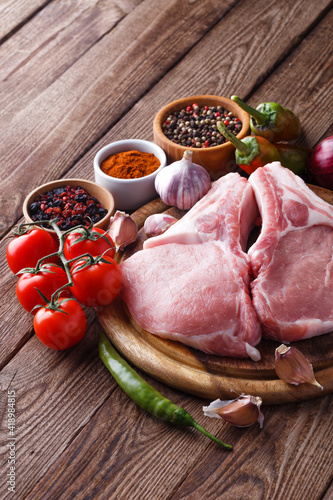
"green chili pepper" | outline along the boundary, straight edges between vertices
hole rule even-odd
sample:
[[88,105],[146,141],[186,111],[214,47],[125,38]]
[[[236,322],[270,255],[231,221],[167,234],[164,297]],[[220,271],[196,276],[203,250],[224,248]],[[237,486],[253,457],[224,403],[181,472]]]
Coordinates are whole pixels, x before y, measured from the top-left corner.
[[193,427],[209,438],[217,443],[227,450],[232,450],[232,446],[221,441],[207,431],[193,419],[187,411],[173,403],[142,379],[116,351],[104,333],[100,331],[99,336],[99,354],[102,361],[115,379],[118,384],[131,399],[143,409],[161,420],[169,422],[181,426]]
[[312,149],[288,144],[280,143],[273,144],[277,149],[280,155],[281,160],[281,164],[285,167],[290,169],[297,175],[303,177],[306,175],[310,156]]
[[245,111],[251,116],[250,123],[250,128],[255,135],[264,137],[271,142],[288,141],[295,139],[300,135],[301,128],[299,118],[291,111],[274,102],[267,102],[259,104],[256,109],[249,106],[237,96],[232,96],[231,99],[235,102]]

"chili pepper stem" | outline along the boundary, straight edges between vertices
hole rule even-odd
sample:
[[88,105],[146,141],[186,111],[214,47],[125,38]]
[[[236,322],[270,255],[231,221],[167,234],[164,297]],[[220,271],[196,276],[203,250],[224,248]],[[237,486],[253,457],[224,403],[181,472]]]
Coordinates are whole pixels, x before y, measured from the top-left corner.
[[199,424],[194,420],[192,425],[193,427],[204,435],[212,440],[222,446],[227,450],[232,450],[232,446],[225,443],[221,441],[213,435],[211,434]]
[[244,155],[248,156],[252,153],[250,149],[245,143],[240,140],[233,134],[228,130],[222,121],[218,121],[216,125],[221,134],[232,143],[234,147],[238,150]]
[[257,123],[261,125],[265,125],[269,120],[269,118],[264,114],[248,105],[244,102],[237,96],[233,95],[232,97],[231,95],[231,100],[233,100],[237,104],[245,111],[256,120]]

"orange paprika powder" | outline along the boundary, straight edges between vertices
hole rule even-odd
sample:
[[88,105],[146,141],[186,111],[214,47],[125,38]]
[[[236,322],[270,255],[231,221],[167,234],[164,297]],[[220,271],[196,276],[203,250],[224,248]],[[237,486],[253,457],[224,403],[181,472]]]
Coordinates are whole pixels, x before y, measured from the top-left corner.
[[113,154],[101,163],[101,170],[105,173],[113,177],[124,179],[130,179],[143,177],[152,173],[158,169],[160,165],[160,162],[154,154],[133,150]]

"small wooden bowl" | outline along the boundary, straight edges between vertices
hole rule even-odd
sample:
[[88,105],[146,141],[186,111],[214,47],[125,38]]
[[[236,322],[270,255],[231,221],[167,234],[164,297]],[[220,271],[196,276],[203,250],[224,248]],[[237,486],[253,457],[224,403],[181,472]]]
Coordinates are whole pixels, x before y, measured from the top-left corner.
[[[249,134],[249,115],[244,111],[233,101],[223,97],[211,95],[198,95],[196,96],[188,97],[173,101],[162,108],[155,117],[153,124],[154,142],[162,148],[165,152],[169,163],[179,160],[183,157],[184,151],[189,148],[179,145],[173,142],[166,137],[162,130],[162,125],[167,117],[176,110],[179,110],[196,102],[200,106],[221,106],[231,112],[240,119],[242,123],[242,128],[236,137],[240,140]],[[235,148],[229,141],[227,143],[209,148],[191,148],[193,152],[193,162],[203,166],[214,180],[236,169],[235,156]]]
[[[95,228],[107,229],[111,217],[114,213],[115,209],[115,203],[112,195],[108,190],[94,182],[82,179],[61,179],[49,182],[40,186],[32,191],[25,199],[23,205],[23,214],[27,222],[33,222],[29,214],[29,205],[40,195],[59,187],[66,186],[79,186],[85,189],[90,195],[95,197],[107,211],[107,213],[103,219],[94,224]],[[55,231],[51,229],[45,229],[52,234],[55,235]]]

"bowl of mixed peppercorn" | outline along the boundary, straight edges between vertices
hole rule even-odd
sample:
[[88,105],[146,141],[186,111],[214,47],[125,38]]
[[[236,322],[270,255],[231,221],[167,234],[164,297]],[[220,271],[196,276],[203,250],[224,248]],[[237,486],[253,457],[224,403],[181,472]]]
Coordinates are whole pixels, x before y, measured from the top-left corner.
[[249,134],[249,115],[240,108],[233,100],[222,97],[211,95],[198,95],[176,100],[163,107],[156,116],[153,123],[154,141],[165,151],[169,163],[182,159],[185,149],[191,148],[193,152],[193,162],[201,165],[207,170],[213,180],[237,168],[235,161],[235,148],[219,131],[216,125],[218,121],[223,121],[229,131],[240,139]]
[[[37,222],[57,219],[57,225],[61,231],[65,231],[74,227],[81,225],[89,226],[92,222],[94,227],[105,229],[108,227],[110,219],[115,210],[115,205],[113,197],[111,193],[103,187],[94,182],[81,179],[61,179],[41,185],[31,192],[26,198],[23,204],[23,214],[27,222]],[[44,227],[48,232],[55,233],[46,222]]]

